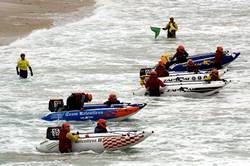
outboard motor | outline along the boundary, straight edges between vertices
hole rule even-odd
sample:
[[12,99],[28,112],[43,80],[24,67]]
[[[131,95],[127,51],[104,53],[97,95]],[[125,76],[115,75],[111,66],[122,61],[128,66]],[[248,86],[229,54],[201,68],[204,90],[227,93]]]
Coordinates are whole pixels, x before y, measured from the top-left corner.
[[59,136],[61,127],[59,126],[55,127],[48,127],[47,129],[46,138],[50,140],[59,140]]
[[64,106],[64,104],[63,99],[50,99],[48,109],[52,112],[58,112],[59,108],[63,108]]
[[154,70],[151,68],[143,68],[141,69],[140,70],[140,76],[150,75],[150,73]]

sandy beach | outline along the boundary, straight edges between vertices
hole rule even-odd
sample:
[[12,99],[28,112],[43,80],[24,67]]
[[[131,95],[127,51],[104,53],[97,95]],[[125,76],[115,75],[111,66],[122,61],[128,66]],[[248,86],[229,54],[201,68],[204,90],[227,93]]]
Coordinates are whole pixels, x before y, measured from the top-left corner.
[[23,37],[31,32],[36,29],[49,28],[53,26],[54,21],[51,16],[51,14],[59,13],[68,13],[76,11],[83,7],[88,7],[94,5],[94,0],[1,0],[0,5],[0,16],[1,14],[0,21],[1,24],[0,29],[0,45],[6,45],[14,41],[19,38]]

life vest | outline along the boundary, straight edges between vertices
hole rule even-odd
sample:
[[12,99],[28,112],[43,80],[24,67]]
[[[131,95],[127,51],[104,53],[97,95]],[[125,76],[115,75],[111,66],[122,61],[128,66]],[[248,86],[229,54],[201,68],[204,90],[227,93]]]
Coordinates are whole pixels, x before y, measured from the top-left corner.
[[221,63],[222,59],[223,52],[217,51],[216,50],[215,57],[215,63]]
[[66,137],[67,133],[68,132],[62,129],[60,129],[59,140],[59,149],[61,153],[65,153],[73,151],[72,150],[72,144],[70,139]]
[[173,55],[171,53],[167,53],[167,54],[162,55],[160,59],[162,60],[160,61],[162,61],[166,64],[168,61],[169,63],[170,57]]
[[79,110],[83,107],[84,101],[84,93],[72,93],[67,99],[67,106],[68,110]]
[[167,24],[166,28],[168,31],[169,32],[174,32],[178,30],[178,27],[176,23],[175,22],[171,22],[171,21]]
[[186,54],[187,54],[186,51],[180,51],[178,49],[175,55],[178,63],[182,63],[187,61]]
[[17,67],[21,69],[19,70],[27,70],[28,67],[30,67],[28,60],[24,59],[23,61],[22,59],[17,62]]
[[175,31],[177,31],[176,25],[173,21],[173,23],[170,22],[169,25],[169,30],[170,32]]
[[223,53],[223,48],[221,47],[217,47],[217,49],[215,55],[215,63],[216,63],[220,64],[222,59]]
[[83,101],[84,101],[83,97],[84,99],[84,93],[72,93],[72,94],[74,97],[75,102],[78,104],[79,104]]

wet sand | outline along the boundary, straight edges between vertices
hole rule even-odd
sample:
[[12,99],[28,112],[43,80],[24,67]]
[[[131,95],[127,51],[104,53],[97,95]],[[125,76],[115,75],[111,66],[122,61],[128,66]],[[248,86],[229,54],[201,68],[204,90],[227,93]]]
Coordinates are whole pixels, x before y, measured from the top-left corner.
[[16,40],[17,39],[25,36],[32,32],[32,30],[44,28],[49,28],[53,26],[54,21],[51,16],[56,13],[61,14],[73,12],[79,10],[80,8],[92,6],[95,4],[95,0],[1,0],[0,5],[0,25],[1,23],[0,30],[0,45],[6,45]]

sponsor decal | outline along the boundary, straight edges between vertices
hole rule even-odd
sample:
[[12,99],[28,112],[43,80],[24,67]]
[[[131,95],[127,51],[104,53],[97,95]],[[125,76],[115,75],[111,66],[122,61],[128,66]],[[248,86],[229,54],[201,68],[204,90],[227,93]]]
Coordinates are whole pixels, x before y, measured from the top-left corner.
[[93,143],[100,142],[99,139],[85,139],[83,140],[79,140],[76,142],[83,143]]
[[103,115],[103,111],[82,111],[81,113],[80,111],[80,116],[94,115]]
[[65,115],[66,117],[73,116],[78,116],[78,112],[66,112]]
[[94,119],[94,116],[84,116],[79,118],[82,120],[93,119]]

